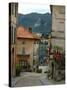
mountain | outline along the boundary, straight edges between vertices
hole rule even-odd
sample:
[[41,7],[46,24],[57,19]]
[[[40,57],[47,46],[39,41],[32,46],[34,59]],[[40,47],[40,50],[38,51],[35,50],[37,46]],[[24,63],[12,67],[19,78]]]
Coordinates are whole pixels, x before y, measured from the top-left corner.
[[23,26],[27,28],[32,27],[32,30],[33,32],[42,33],[45,35],[48,35],[51,31],[51,14],[49,13],[43,14],[35,13],[32,13],[24,15],[22,14],[18,14],[18,26]]

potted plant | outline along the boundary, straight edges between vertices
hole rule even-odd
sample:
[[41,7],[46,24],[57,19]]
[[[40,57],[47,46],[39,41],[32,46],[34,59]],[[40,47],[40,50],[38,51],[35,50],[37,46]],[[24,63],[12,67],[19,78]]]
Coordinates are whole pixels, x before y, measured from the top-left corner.
[[37,73],[42,73],[42,69],[37,69]]
[[21,67],[18,63],[16,66],[16,76],[19,76],[20,75]]

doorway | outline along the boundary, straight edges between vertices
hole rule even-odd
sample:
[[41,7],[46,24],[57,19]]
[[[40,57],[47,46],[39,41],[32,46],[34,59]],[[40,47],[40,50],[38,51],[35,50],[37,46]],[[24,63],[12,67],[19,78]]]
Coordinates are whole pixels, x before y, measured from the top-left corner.
[[26,72],[27,71],[27,67],[28,65],[27,60],[21,60],[20,59],[19,64],[21,67],[21,72]]

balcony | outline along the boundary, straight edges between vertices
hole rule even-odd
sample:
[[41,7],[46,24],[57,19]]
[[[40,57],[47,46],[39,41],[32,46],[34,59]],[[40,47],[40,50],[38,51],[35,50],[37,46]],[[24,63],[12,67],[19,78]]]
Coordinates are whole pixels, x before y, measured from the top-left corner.
[[19,49],[21,50],[17,50],[17,55],[19,55],[22,56],[20,55],[25,56],[29,56],[31,54],[29,52],[25,52],[25,50]]
[[31,54],[29,53],[17,52],[17,55],[28,56]]

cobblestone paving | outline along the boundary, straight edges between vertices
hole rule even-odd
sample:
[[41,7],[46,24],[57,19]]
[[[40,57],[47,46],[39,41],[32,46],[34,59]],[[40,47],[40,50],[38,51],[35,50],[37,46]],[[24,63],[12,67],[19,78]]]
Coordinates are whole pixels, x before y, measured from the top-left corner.
[[24,72],[25,73],[21,73],[20,77],[18,77],[14,78],[12,82],[12,86],[17,87],[31,86],[37,86],[44,85],[48,85],[59,84],[63,84],[64,82],[65,81],[59,82],[55,82],[51,80],[48,80],[47,78],[47,74],[42,74],[36,73]]

